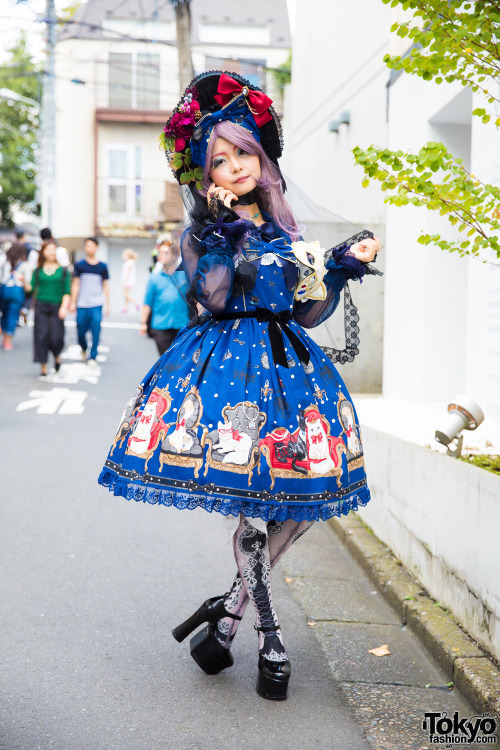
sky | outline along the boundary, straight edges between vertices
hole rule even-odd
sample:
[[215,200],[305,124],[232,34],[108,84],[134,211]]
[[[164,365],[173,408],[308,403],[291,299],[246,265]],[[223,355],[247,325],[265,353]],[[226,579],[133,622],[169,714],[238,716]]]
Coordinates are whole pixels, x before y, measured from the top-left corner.
[[[14,44],[18,38],[20,29],[26,30],[31,50],[36,59],[41,59],[43,55],[43,25],[40,21],[45,11],[45,0],[22,0],[18,2],[14,0],[0,0],[0,62],[9,57],[5,50]],[[56,0],[56,13],[70,4],[70,0]]]

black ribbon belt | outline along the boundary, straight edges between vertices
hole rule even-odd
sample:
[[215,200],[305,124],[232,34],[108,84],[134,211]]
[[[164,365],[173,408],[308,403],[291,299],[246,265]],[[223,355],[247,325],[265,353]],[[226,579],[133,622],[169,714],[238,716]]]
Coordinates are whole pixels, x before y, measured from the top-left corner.
[[302,364],[305,365],[309,364],[310,359],[310,355],[308,350],[289,326],[288,324],[292,318],[292,314],[289,309],[278,312],[274,312],[266,308],[256,308],[255,310],[249,311],[243,311],[212,314],[212,319],[217,320],[230,320],[246,318],[255,318],[259,322],[267,322],[269,325],[269,333],[273,358],[276,363],[288,368],[288,365],[283,338],[283,332],[286,336]]

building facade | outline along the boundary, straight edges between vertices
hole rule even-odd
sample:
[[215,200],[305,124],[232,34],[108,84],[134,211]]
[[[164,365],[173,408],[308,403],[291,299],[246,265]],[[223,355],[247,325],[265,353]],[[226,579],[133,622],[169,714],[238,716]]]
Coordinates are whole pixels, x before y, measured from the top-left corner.
[[[159,149],[158,137],[180,96],[174,10],[169,2],[158,3],[153,0],[117,2],[113,0],[87,0],[59,36],[56,55],[56,74],[57,142],[55,203],[53,232],[73,251],[81,246],[83,237],[96,234],[99,238],[104,256],[113,248],[129,246],[139,249],[152,246],[157,235],[173,227],[184,215],[176,183],[163,153]],[[291,41],[285,0],[255,0],[250,12],[227,0],[214,3],[204,0],[191,0],[192,56],[196,74],[215,68],[234,70],[275,94],[279,105],[279,91],[273,92],[273,78],[269,70],[283,63],[288,55]]]
[[[285,95],[285,170],[317,203],[341,217],[327,225],[313,225],[312,233],[329,247],[354,232],[353,224],[372,231],[385,243],[385,207],[382,194],[377,186],[362,189],[363,171],[354,166],[352,150],[355,146],[385,145],[387,141],[387,85],[389,73],[383,61],[384,54],[393,50],[395,42],[389,31],[395,12],[382,3],[364,0],[346,3],[341,0],[296,2],[296,31],[293,42],[292,85]],[[352,391],[379,393],[382,388],[383,312],[384,277],[366,277],[362,285],[352,281],[349,288],[360,314],[360,353],[353,363],[342,366],[341,373]],[[341,305],[336,315],[312,333],[320,344],[342,349],[344,341]],[[376,266],[383,271],[386,257],[381,253]]]

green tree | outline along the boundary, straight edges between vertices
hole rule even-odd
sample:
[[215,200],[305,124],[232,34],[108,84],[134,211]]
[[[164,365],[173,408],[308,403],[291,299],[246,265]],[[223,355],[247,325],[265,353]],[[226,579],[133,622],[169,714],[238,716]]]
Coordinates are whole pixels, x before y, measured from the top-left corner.
[[81,0],[75,0],[75,2],[71,3],[67,6],[61,9],[58,13],[58,29],[64,28],[67,24],[73,20],[77,12],[80,8],[82,4]]
[[272,70],[273,78],[277,86],[281,89],[283,89],[285,85],[291,83],[292,55],[291,49],[285,62],[280,65]]
[[[483,182],[464,167],[462,159],[455,157],[442,143],[428,142],[415,154],[374,147],[365,150],[357,147],[353,151],[356,163],[362,166],[365,172],[364,187],[373,179],[381,183],[381,188],[388,193],[385,202],[398,206],[410,204],[437,211],[464,233],[461,239],[447,239],[438,234],[422,234],[418,239],[421,244],[434,243],[442,249],[462,255],[477,255],[484,249],[493,250],[500,258],[500,188]],[[393,7],[398,5],[413,14],[411,19],[395,23],[390,30],[402,38],[408,37],[411,47],[405,56],[385,56],[384,60],[389,68],[416,75],[438,84],[457,81],[483,98],[485,104],[472,112],[486,124],[492,119],[492,105],[500,101],[498,83],[500,71],[500,4],[494,0],[475,2],[464,0],[381,0]],[[494,123],[500,126],[500,117]]]
[[14,92],[11,99],[5,91],[0,98],[0,218],[3,224],[13,226],[13,213],[17,207],[32,213],[38,212],[35,200],[35,161],[38,144],[38,111],[31,105],[15,99],[15,94],[39,102],[41,98],[41,89],[38,77],[38,69],[33,60],[27,46],[25,35],[21,34],[18,41],[8,50],[8,59],[0,65],[0,89],[7,89]]

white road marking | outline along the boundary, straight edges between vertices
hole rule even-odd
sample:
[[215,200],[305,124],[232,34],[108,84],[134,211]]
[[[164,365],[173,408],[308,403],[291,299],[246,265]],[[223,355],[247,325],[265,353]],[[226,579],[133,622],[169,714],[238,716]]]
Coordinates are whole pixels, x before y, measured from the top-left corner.
[[140,330],[140,323],[113,322],[105,321],[101,324],[103,328],[116,329]]
[[[29,393],[29,399],[20,403],[15,410],[19,412],[34,409],[36,414],[80,414],[84,412],[84,402],[89,394],[85,391],[75,391],[62,387],[55,387],[50,390],[34,390]],[[47,375],[46,384],[69,385],[74,385],[81,382],[96,386],[102,373],[100,366],[91,368],[88,364],[81,359],[81,349],[78,344],[68,346],[61,355],[62,363],[59,372]],[[99,346],[98,362],[104,362],[108,359],[103,352],[109,352],[109,346]]]
[[[69,345],[66,349],[61,355],[61,360],[71,360],[79,362],[82,362],[82,351],[78,343],[73,345]],[[102,362],[108,360],[104,353],[109,353],[110,349],[109,346],[99,345],[98,350],[99,354],[98,355],[97,360]]]
[[25,411],[29,409],[36,409],[36,413],[41,414],[54,414],[56,413],[65,415],[74,414],[81,414],[84,410],[84,402],[87,397],[88,393],[84,391],[73,391],[67,388],[58,388],[56,387],[48,391],[34,390],[29,393],[29,400],[22,402],[16,407],[16,411]]
[[76,360],[81,361],[81,356],[82,348],[77,344],[69,345],[66,349],[61,355],[61,359],[64,360],[68,359],[71,360]]
[[[140,323],[115,322],[107,321],[101,321],[101,328],[117,329],[138,330],[140,329]],[[76,327],[76,320],[65,320],[65,327],[68,327],[72,328]],[[35,321],[31,320],[27,322],[27,327],[33,327]]]
[[91,368],[84,362],[74,362],[67,364],[62,364],[59,372],[50,376],[50,383],[67,384],[76,384],[82,381],[94,385],[98,383],[102,371],[99,367]]

